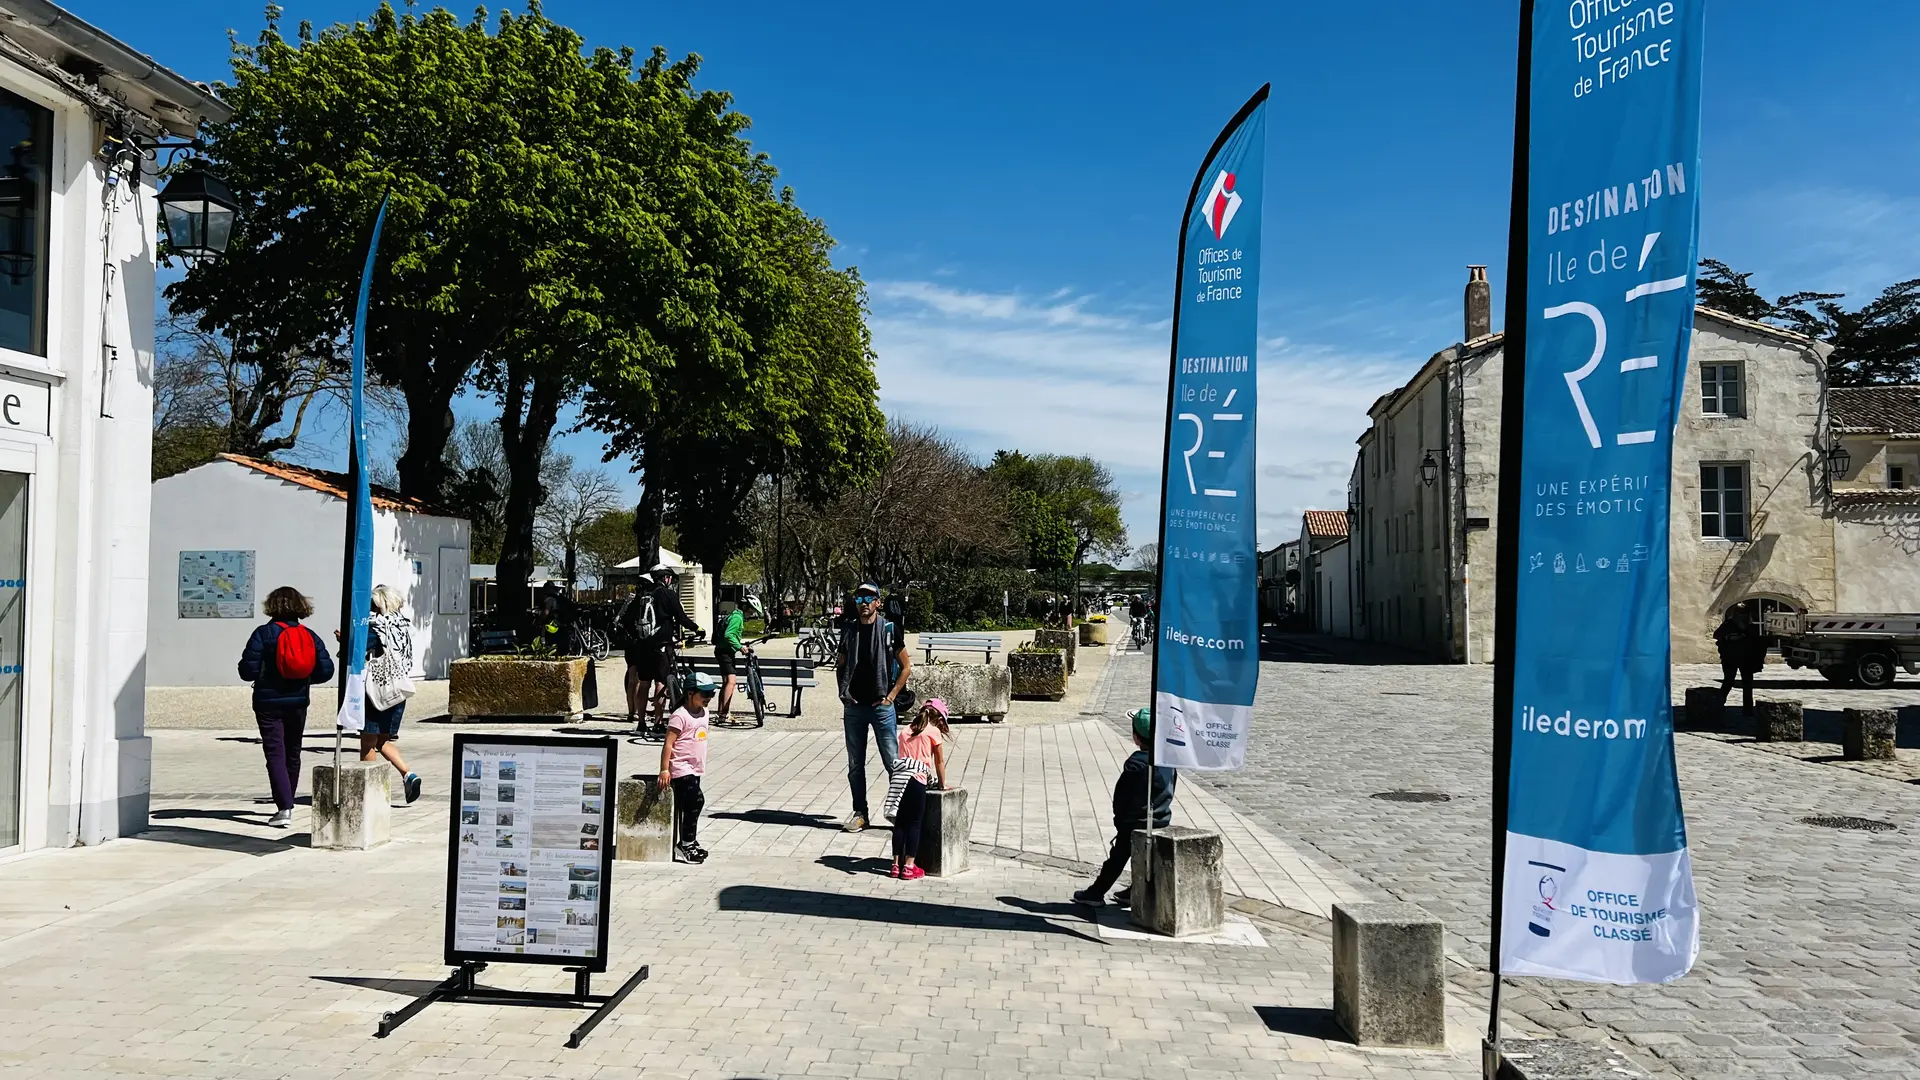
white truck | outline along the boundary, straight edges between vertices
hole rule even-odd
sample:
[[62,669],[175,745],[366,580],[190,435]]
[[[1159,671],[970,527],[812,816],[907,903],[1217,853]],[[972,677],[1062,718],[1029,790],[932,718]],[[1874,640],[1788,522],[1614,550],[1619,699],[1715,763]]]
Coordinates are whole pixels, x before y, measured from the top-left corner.
[[1878,689],[1893,686],[1899,668],[1920,675],[1920,614],[1842,614],[1774,612],[1765,616],[1765,632],[1779,639],[1781,653],[1790,668],[1814,668],[1832,683]]

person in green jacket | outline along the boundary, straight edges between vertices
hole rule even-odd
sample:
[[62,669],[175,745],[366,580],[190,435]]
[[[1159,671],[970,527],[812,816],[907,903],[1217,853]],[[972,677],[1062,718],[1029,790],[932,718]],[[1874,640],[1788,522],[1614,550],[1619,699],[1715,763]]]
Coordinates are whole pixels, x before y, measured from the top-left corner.
[[726,614],[719,639],[715,645],[715,656],[722,678],[718,707],[717,722],[724,724],[730,722],[730,709],[737,683],[738,657],[746,648],[743,637],[746,610],[751,607],[757,609],[756,601],[749,595],[737,606]]

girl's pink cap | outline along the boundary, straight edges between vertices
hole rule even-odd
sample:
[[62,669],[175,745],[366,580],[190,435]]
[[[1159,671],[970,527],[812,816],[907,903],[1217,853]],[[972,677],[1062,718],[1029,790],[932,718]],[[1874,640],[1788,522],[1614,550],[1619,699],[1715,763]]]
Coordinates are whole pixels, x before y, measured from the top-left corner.
[[924,703],[926,707],[930,708],[936,711],[943,721],[949,718],[949,709],[943,699],[937,698],[931,698]]

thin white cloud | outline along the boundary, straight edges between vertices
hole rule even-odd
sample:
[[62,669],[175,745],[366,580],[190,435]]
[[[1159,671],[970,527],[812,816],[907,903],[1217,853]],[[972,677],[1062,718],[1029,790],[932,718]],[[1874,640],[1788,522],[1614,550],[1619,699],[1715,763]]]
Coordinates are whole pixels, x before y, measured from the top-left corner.
[[1912,239],[1920,233],[1920,198],[1845,186],[1763,190],[1731,200],[1723,210],[1708,202],[1703,213],[1703,255],[1725,259],[1737,269],[1755,272],[1755,286],[1770,296],[1803,289],[1845,292],[1849,307],[1865,304],[1891,283],[1920,276],[1920,251]]
[[[984,457],[999,448],[1091,455],[1112,467],[1124,495],[1124,511],[1135,546],[1155,539],[1165,418],[1169,327],[1164,319],[1149,322],[1099,310],[1091,297],[1067,290],[1043,297],[959,290],[922,281],[874,283],[873,328],[883,404],[887,411],[939,426]],[[1368,423],[1366,410],[1380,394],[1400,384],[1415,368],[1415,360],[1381,355],[1356,355],[1328,346],[1274,336],[1260,343],[1259,429],[1257,433],[1259,536],[1263,546],[1297,535],[1301,510],[1343,507],[1355,440]]]

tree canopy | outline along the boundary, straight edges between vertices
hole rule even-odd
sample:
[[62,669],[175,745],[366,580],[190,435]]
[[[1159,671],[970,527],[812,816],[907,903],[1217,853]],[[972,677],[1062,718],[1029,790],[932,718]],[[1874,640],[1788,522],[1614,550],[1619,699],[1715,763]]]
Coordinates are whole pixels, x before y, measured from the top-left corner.
[[1751,286],[1752,273],[1736,271],[1722,261],[1703,259],[1698,282],[1698,302],[1704,306],[1797,332],[1834,346],[1827,365],[1832,386],[1920,383],[1920,278],[1890,284],[1873,300],[1855,309],[1843,304],[1844,294],[1806,291],[1786,294],[1770,301]]

